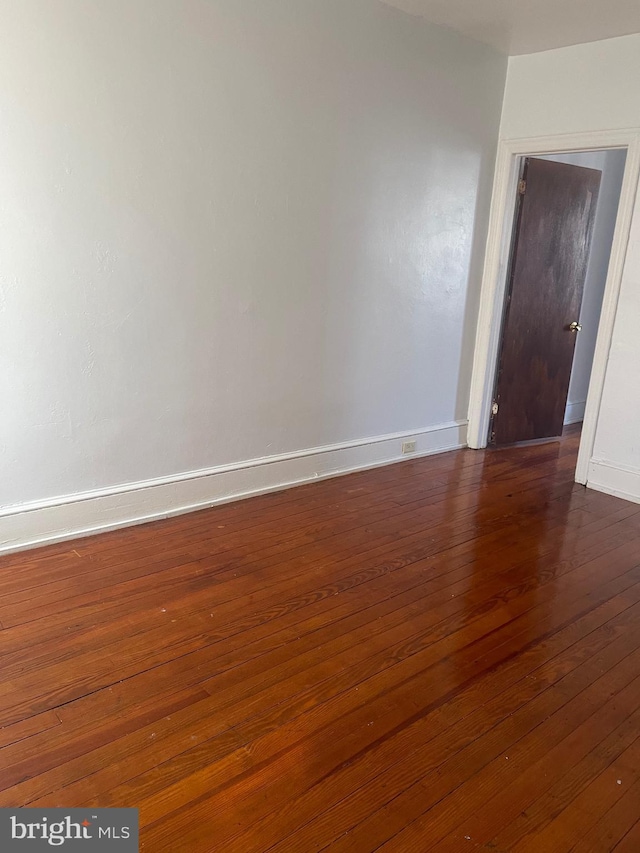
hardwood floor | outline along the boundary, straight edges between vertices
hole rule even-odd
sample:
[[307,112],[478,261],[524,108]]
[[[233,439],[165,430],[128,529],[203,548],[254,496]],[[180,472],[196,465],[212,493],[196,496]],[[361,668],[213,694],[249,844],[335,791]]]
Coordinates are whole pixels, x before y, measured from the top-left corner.
[[0,559],[0,695],[0,805],[138,806],[143,851],[331,853],[454,853],[478,850],[525,853],[640,851],[640,507],[572,484],[579,434],[572,429],[562,442],[487,452],[460,451],[361,473],[173,519]]

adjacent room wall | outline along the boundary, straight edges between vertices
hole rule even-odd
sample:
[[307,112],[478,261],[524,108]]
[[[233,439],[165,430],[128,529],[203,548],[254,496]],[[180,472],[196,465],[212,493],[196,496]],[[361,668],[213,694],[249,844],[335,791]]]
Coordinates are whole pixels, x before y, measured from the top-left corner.
[[464,444],[472,350],[488,205],[506,62],[489,48],[370,0],[113,0],[97,4],[82,0],[0,0],[0,303],[3,417],[0,421],[0,547],[5,549],[191,508],[293,482],[399,458],[403,434],[417,439],[419,454]]
[[[640,87],[634,84],[640,77],[640,34],[510,59],[501,128],[503,138],[634,128],[640,133]],[[637,197],[598,425],[593,458],[590,467],[589,486],[640,501],[640,297],[640,200]]]
[[595,169],[602,172],[596,215],[579,320],[582,329],[577,338],[565,418],[565,424],[582,422],[584,414],[608,269],[611,250],[626,159],[626,150],[611,150],[569,153],[550,155],[540,158]]

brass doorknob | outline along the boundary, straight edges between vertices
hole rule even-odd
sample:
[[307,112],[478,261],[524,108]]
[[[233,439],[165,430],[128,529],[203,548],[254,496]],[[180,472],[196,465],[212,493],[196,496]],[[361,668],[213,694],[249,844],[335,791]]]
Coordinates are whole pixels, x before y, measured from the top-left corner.
[[573,332],[579,332],[582,330],[582,326],[576,321],[573,321],[569,326],[569,330]]

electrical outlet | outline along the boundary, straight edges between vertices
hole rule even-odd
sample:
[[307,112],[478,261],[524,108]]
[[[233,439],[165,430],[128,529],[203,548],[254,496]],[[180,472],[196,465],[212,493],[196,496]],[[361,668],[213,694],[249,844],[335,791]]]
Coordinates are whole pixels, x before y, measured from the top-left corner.
[[416,440],[412,440],[410,441],[406,441],[402,443],[402,454],[410,454],[416,452]]

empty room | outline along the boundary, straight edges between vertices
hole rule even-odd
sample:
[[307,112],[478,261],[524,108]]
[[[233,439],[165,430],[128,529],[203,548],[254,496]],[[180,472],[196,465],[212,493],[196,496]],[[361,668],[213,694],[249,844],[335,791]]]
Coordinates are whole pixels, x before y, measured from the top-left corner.
[[0,0],[0,852],[61,849],[161,853],[638,853],[640,846],[640,5],[632,0],[94,0]]

